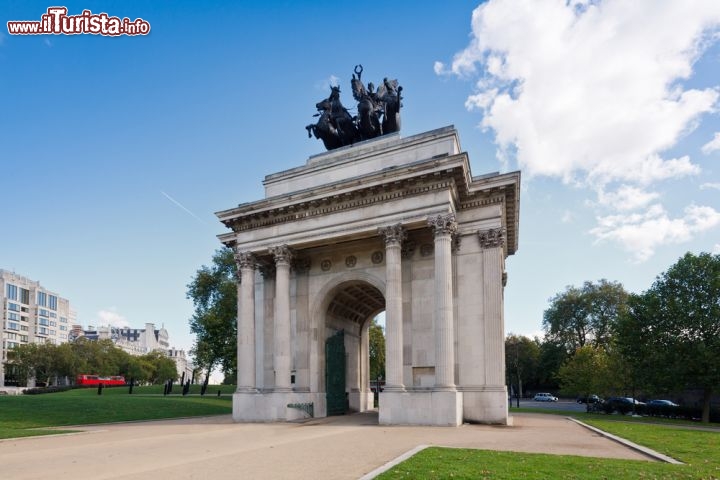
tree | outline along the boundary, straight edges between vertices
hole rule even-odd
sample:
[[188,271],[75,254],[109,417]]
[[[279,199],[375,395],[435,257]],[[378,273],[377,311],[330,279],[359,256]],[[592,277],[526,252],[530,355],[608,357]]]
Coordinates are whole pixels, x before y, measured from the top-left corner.
[[208,374],[218,363],[226,374],[236,371],[237,325],[237,268],[232,250],[226,247],[216,251],[211,266],[201,266],[188,286],[187,297],[193,301],[195,310],[190,322],[191,331],[197,336],[192,351],[197,365],[206,369]]
[[634,363],[645,370],[656,388],[671,388],[678,389],[694,387],[703,389],[703,422],[709,422],[711,394],[720,386],[720,286],[720,255],[687,253],[665,272],[659,275],[649,290],[632,299],[630,308],[618,327],[619,341],[625,353],[632,356]]
[[546,333],[546,339],[564,346],[569,355],[585,345],[607,348],[610,341],[614,323],[626,308],[628,294],[620,283],[612,282],[602,279],[597,283],[585,282],[582,288],[568,286],[565,292],[560,293],[551,299],[551,306],[543,313],[543,327]]
[[609,367],[608,354],[603,348],[586,345],[577,349],[574,355],[567,359],[558,372],[561,384],[561,389],[565,394],[580,395],[587,397],[592,394],[608,391],[609,378],[613,375]]
[[370,379],[374,380],[380,377],[385,378],[385,340],[383,327],[378,324],[376,318],[373,318],[369,330],[369,339],[370,375]]
[[509,334],[505,340],[505,354],[506,376],[509,385],[513,385],[519,389],[521,384],[523,390],[540,388],[540,380],[538,375],[540,362],[540,342],[538,338],[534,339],[524,336]]

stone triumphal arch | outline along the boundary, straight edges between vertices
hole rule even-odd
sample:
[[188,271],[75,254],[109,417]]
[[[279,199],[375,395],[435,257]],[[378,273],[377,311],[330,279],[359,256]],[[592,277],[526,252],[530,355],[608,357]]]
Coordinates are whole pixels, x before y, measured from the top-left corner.
[[507,391],[504,383],[504,334],[503,315],[504,261],[517,250],[520,172],[471,176],[467,153],[461,150],[456,129],[447,127],[405,138],[392,134],[310,157],[305,165],[265,177],[265,198],[217,213],[221,222],[233,231],[220,235],[220,241],[234,249],[238,267],[238,385],[233,401],[233,418],[237,421],[281,421],[373,409],[373,396],[370,389],[368,328],[372,317],[386,311],[386,386],[379,399],[379,421],[383,424],[457,425],[464,421],[503,424],[507,422]]

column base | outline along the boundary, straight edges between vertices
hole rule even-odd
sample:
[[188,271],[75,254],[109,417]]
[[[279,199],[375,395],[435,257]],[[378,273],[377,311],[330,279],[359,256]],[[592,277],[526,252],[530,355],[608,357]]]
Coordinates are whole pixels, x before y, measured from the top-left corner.
[[313,418],[325,417],[327,412],[325,394],[300,393],[296,392],[284,392],[242,393],[233,393],[233,421],[242,423],[295,421],[310,418],[308,414],[300,408],[289,407],[288,405],[313,404]]
[[508,396],[506,386],[485,386],[483,387],[466,387],[462,388],[463,402],[463,417],[466,421],[476,423],[500,425],[511,425],[508,415]]
[[348,396],[349,404],[350,411],[357,412],[363,412],[374,408],[374,395],[372,391],[364,392],[360,392],[356,391],[354,392],[350,392]]
[[419,425],[442,426],[458,426],[462,424],[463,401],[462,393],[455,391],[423,391],[389,392],[385,391],[380,393],[379,408],[379,423],[385,425]]

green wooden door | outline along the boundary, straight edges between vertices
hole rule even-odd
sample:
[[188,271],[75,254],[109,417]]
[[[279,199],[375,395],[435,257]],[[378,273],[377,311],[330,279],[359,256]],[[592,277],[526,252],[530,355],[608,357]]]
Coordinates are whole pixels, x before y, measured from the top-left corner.
[[345,360],[344,331],[339,331],[334,335],[327,339],[325,348],[326,366],[326,391],[327,415],[343,415],[346,410],[345,387]]

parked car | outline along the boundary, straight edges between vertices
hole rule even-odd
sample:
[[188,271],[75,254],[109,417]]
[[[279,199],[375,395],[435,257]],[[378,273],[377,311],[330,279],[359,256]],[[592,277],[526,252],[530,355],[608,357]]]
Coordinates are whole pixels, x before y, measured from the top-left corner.
[[631,397],[610,397],[604,401],[603,406],[604,410],[608,413],[616,411],[622,414],[625,414],[633,411],[633,403],[635,406],[635,410],[641,410],[646,404]]
[[534,396],[533,400],[536,401],[553,402],[557,402],[558,398],[549,393],[538,393]]
[[582,396],[577,398],[577,403],[595,404],[598,403],[602,402],[602,400],[599,396],[595,395],[592,395],[588,396]]
[[647,406],[652,407],[678,407],[679,405],[669,400],[659,400],[655,399],[657,400],[651,400],[647,402]]

